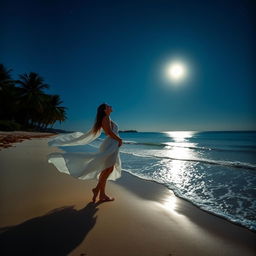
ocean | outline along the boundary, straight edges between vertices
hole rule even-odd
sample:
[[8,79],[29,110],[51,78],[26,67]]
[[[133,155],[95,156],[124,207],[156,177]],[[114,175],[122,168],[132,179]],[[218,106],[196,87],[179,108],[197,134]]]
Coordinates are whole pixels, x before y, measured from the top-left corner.
[[[216,131],[212,132],[182,131],[171,131],[169,132],[136,132],[119,133],[123,140],[123,144],[120,150],[120,154],[123,170],[142,179],[155,181],[165,186],[174,192],[176,196],[187,200],[202,209],[206,211],[224,218],[232,222],[243,226],[253,231],[256,231],[256,131]],[[105,136],[103,133],[97,140],[88,145],[72,147],[60,147],[66,151],[95,151]]]

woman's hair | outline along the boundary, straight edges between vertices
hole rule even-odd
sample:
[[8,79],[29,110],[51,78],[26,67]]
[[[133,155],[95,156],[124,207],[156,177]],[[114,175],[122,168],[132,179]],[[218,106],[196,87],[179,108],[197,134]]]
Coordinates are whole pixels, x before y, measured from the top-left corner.
[[105,115],[106,117],[106,114],[104,110],[105,110],[107,105],[108,104],[104,103],[99,106],[98,105],[97,112],[97,113],[95,121],[93,128],[93,133],[96,134],[100,129],[102,125],[102,121],[104,117]]

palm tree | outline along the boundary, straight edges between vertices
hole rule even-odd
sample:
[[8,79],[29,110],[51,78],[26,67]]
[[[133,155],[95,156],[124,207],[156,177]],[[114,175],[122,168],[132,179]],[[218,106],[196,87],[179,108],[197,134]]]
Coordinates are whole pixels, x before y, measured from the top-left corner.
[[47,126],[51,124],[53,126],[57,120],[58,121],[61,123],[67,119],[66,112],[67,107],[59,106],[63,103],[59,95],[46,95],[48,94],[44,95],[45,108],[41,116],[39,117],[38,122],[39,127],[43,128],[47,128]]
[[0,119],[3,120],[9,120],[13,121],[18,110],[18,102],[19,92],[15,86],[14,80],[11,77],[11,75],[12,69],[8,69],[2,64],[0,64]]
[[44,83],[44,79],[36,73],[35,72],[31,72],[28,74],[26,73],[18,76],[21,78],[15,82],[20,85],[21,96],[20,100],[21,112],[26,114],[24,118],[20,117],[25,124],[28,125],[30,120],[32,126],[34,125],[35,119],[38,113],[42,113],[44,108],[44,94],[43,90],[49,88],[49,85]]
[[2,64],[0,64],[0,92],[3,88],[11,86],[14,86],[14,82],[11,77],[11,75],[12,69],[8,69]]
[[[26,73],[19,75],[19,80],[14,81],[11,77],[11,73],[12,69],[8,69],[2,64],[0,64],[0,120],[14,121],[25,126],[21,128],[27,128],[31,125],[34,129],[36,126],[41,129],[45,128],[49,125],[54,125],[58,121],[61,123],[67,119],[66,112],[66,107],[61,106],[62,102],[59,95],[51,95],[45,94],[43,90],[49,88],[48,84],[44,83],[44,79],[35,72]],[[19,85],[19,87],[15,87],[15,83]]]

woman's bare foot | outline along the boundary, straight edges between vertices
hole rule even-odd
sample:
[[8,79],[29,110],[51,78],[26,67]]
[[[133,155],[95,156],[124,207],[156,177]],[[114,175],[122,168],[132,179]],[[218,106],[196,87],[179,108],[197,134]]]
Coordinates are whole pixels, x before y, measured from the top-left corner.
[[99,190],[98,190],[95,188],[92,189],[93,195],[92,201],[95,202],[98,194]]
[[100,196],[99,201],[101,202],[110,201],[114,201],[115,199],[116,198],[111,198],[106,195],[102,196]]

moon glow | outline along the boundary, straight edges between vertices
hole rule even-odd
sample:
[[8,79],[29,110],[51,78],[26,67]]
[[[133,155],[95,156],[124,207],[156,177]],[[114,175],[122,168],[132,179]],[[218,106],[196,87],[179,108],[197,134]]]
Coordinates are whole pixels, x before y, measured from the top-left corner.
[[175,81],[180,81],[184,79],[186,75],[186,68],[184,64],[180,62],[174,62],[167,65],[166,70],[166,78],[168,78],[168,80]]

